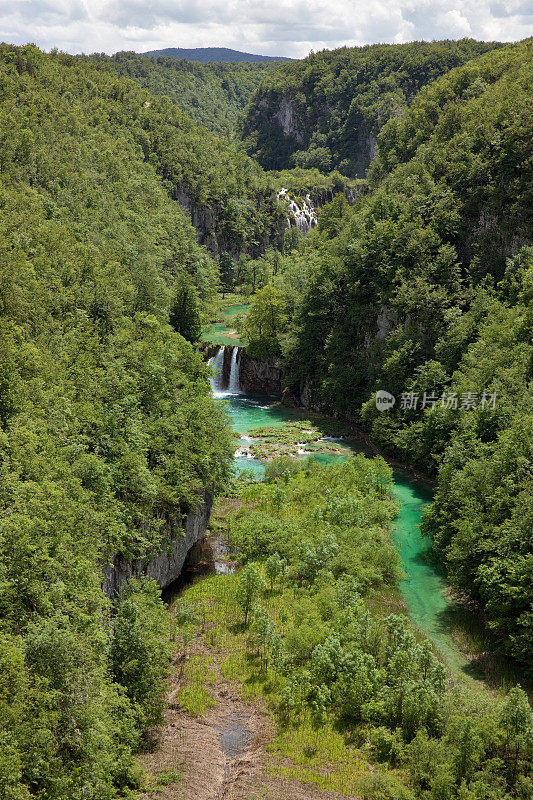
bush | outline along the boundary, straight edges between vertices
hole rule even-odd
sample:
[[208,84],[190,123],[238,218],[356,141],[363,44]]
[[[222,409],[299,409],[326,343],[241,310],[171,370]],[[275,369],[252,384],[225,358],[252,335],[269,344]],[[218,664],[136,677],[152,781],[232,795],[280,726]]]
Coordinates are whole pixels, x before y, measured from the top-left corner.
[[110,648],[111,662],[115,680],[125,689],[127,696],[142,709],[144,728],[154,725],[161,721],[171,651],[171,626],[170,617],[162,601],[157,584],[153,581],[131,583],[118,601]]

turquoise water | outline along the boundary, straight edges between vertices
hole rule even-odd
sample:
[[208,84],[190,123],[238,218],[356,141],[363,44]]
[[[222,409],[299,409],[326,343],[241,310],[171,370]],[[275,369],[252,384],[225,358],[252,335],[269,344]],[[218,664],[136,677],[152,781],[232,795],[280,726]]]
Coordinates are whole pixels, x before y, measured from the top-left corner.
[[226,395],[221,398],[225,405],[233,427],[238,433],[247,434],[251,429],[259,427],[281,427],[286,421],[302,418],[302,414],[295,410],[285,408],[277,403],[274,397],[249,395],[244,393],[236,395]]
[[202,334],[202,340],[206,342],[215,344],[243,346],[245,344],[234,331],[234,318],[240,313],[245,313],[248,309],[250,305],[232,305],[224,308],[221,313],[223,318],[220,322],[214,323],[206,327]]
[[[400,470],[394,470],[394,495],[400,503],[400,510],[394,525],[393,534],[407,578],[399,584],[410,618],[434,643],[451,666],[457,670],[468,663],[450,636],[449,622],[451,605],[446,596],[446,582],[436,566],[427,557],[431,542],[419,532],[423,509],[432,500],[432,493],[429,487]],[[282,425],[285,421],[305,417],[301,412],[279,406],[273,398],[243,394],[233,395],[226,394],[220,400],[225,403],[233,428],[242,437],[241,445],[246,446],[248,431],[261,426],[275,427]],[[259,460],[238,455],[235,459],[236,471],[250,470],[259,479],[264,473],[264,466]],[[313,456],[319,463],[328,464],[347,458],[352,453],[364,449],[344,443],[345,453],[338,455],[327,453],[317,453]],[[320,424],[313,418],[313,425]]]
[[250,306],[246,304],[242,304],[240,305],[234,305],[225,307],[222,312],[225,318],[233,318],[240,313],[244,313],[248,310]]
[[451,634],[451,614],[452,606],[446,595],[447,584],[440,570],[428,557],[431,546],[430,540],[422,534],[419,528],[424,508],[432,501],[432,492],[425,484],[412,478],[409,474],[398,470],[393,470],[394,486],[393,493],[400,504],[400,510],[394,525],[393,534],[407,578],[399,584],[411,619],[436,645],[451,667],[459,669],[467,666],[467,660],[455,643]]

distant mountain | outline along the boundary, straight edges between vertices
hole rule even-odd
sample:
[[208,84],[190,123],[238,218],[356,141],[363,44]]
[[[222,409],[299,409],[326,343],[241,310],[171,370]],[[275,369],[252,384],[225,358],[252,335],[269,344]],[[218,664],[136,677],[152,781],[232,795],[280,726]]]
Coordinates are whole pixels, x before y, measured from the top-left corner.
[[178,59],[184,59],[203,63],[216,62],[255,62],[278,61],[289,61],[293,59],[281,56],[268,56],[252,54],[238,51],[226,48],[212,47],[214,48],[167,48],[159,50],[147,51],[144,55],[155,57],[170,57]]

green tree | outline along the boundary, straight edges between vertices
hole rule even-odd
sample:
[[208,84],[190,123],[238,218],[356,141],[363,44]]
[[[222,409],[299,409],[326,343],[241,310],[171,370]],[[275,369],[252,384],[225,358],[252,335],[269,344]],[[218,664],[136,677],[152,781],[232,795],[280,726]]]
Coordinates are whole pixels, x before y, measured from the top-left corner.
[[200,307],[197,293],[194,287],[186,280],[182,280],[178,286],[173,303],[170,310],[169,321],[175,331],[182,335],[186,340],[192,343],[198,342],[201,336],[202,330]]
[[113,632],[110,648],[111,662],[115,680],[124,687],[128,696],[142,709],[145,725],[150,726],[156,724],[160,721],[164,703],[163,698],[169,666],[170,646],[170,624],[167,612],[161,600],[157,585],[152,580],[139,585],[131,584],[125,594],[119,599],[116,615],[113,622]]
[[286,303],[282,291],[273,284],[267,284],[254,295],[250,308],[244,319],[243,328],[243,333],[249,344],[249,352],[256,356],[268,354],[279,355],[281,351],[281,336],[285,332],[287,324]]
[[235,262],[230,253],[222,252],[219,257],[220,281],[222,292],[222,297],[224,298],[225,293],[233,291],[235,285],[236,273],[236,269]]
[[265,561],[265,569],[267,577],[270,583],[270,591],[273,592],[274,583],[281,578],[281,577],[286,571],[287,566],[285,560],[280,557],[279,553],[275,552]]
[[527,695],[518,685],[509,691],[503,706],[501,720],[501,724],[506,736],[506,749],[509,762],[509,786],[513,787],[516,781],[519,762],[521,758],[530,758],[533,751],[533,711],[530,706]]
[[236,594],[236,599],[244,614],[244,624],[247,625],[249,616],[255,604],[262,595],[266,589],[266,585],[260,569],[254,564],[250,563],[241,570]]

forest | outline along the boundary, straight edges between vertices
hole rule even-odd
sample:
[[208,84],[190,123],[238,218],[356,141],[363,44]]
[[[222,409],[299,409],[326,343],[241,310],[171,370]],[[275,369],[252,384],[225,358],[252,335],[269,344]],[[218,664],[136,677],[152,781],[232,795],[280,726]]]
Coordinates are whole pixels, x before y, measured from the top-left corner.
[[[183,643],[195,636],[206,643],[213,658],[221,657],[220,670],[245,685],[251,698],[265,698],[275,709],[278,729],[271,748],[281,761],[273,761],[273,774],[284,770],[280,763],[302,749],[307,780],[315,786],[353,797],[393,800],[437,800],[528,797],[531,790],[529,767],[532,714],[525,691],[515,687],[505,698],[492,698],[460,682],[450,683],[443,663],[436,657],[429,640],[418,636],[397,608],[394,589],[403,574],[398,554],[390,539],[389,528],[397,510],[389,494],[392,472],[383,459],[359,455],[340,465],[303,464],[291,475],[280,476],[276,461],[268,466],[266,483],[252,484],[241,495],[242,505],[227,516],[228,541],[238,549],[245,566],[236,574],[208,578],[192,586],[175,604]],[[197,668],[180,695],[180,702],[191,714],[199,714],[211,701],[212,688],[207,677],[214,660],[202,671]],[[327,776],[320,768],[327,762]]]
[[[275,277],[270,269],[251,306],[245,326],[255,351],[283,357],[291,380],[307,395],[312,408],[361,421],[382,451],[439,478],[436,499],[424,522],[456,588],[488,611],[502,646],[528,669],[532,663],[533,630],[531,613],[532,451],[532,260],[530,216],[531,194],[531,46],[530,42],[494,51],[449,73],[419,93],[404,118],[390,120],[379,135],[379,151],[367,175],[371,190],[350,207],[341,195],[321,212],[318,229],[283,259]],[[391,412],[379,413],[373,395],[381,388],[399,399]],[[463,408],[461,399],[470,393],[472,401]],[[266,321],[260,333],[256,320]]]
[[[0,800],[150,800],[181,775],[165,771],[156,787],[144,766],[173,710],[190,722],[213,705],[213,681],[234,681],[270,720],[279,775],[288,764],[315,789],[372,800],[529,800],[532,792],[533,717],[527,694],[533,675],[532,549],[533,515],[533,245],[531,235],[532,41],[509,45],[462,40],[324,51],[283,64],[204,64],[125,53],[79,56],[0,44]],[[224,405],[213,397],[202,334],[225,302],[225,292],[240,310],[235,324],[251,359],[280,369],[291,404],[335,426],[346,423],[385,457],[357,455],[328,467],[287,457],[263,463],[264,481],[235,474],[236,437]],[[405,576],[392,532],[398,512],[388,460],[419,471],[436,487],[421,524],[453,592],[489,629],[494,657],[511,664],[513,680],[492,690],[455,680],[432,642],[409,620],[398,589]],[[103,570],[116,559],[144,562],[215,496],[213,527],[225,536],[239,569],[198,581],[169,606],[155,581],[139,576],[114,597],[103,592]],[[303,231],[288,214],[289,200],[277,196],[283,186],[297,202],[314,201],[319,224]],[[172,708],[167,695],[176,670],[186,679]],[[374,399],[380,390],[395,396],[394,406],[380,412]]]
[[0,78],[2,86],[0,336],[0,796],[2,800],[108,798],[139,781],[133,757],[145,732],[160,719],[170,643],[168,617],[154,582],[133,583],[113,611],[102,591],[102,566],[114,555],[134,556],[159,547],[166,531],[181,524],[184,513],[197,507],[204,493],[222,489],[230,472],[231,439],[223,414],[210,396],[206,366],[191,344],[172,329],[168,318],[183,281],[202,298],[216,289],[216,265],[197,243],[193,227],[159,175],[157,159],[144,158],[150,137],[138,118],[147,113],[143,91],[73,59],[45,55],[36,48],[1,47]]
[[347,176],[363,178],[376,150],[376,135],[390,118],[401,118],[411,101],[422,88],[450,70],[500,45],[464,39],[458,41],[418,42],[402,45],[375,45],[318,52],[300,61],[291,62],[266,73],[254,94],[240,126],[240,135],[248,152],[266,169],[286,169],[294,166],[328,171],[335,168]]
[[271,62],[254,63],[246,61],[237,63],[227,62],[202,63],[164,55],[156,57],[130,52],[120,52],[110,56],[95,54],[84,58],[102,68],[106,67],[120,75],[135,80],[152,94],[168,96],[185,113],[199,124],[225,138],[234,138],[238,121],[263,76],[272,66]]

